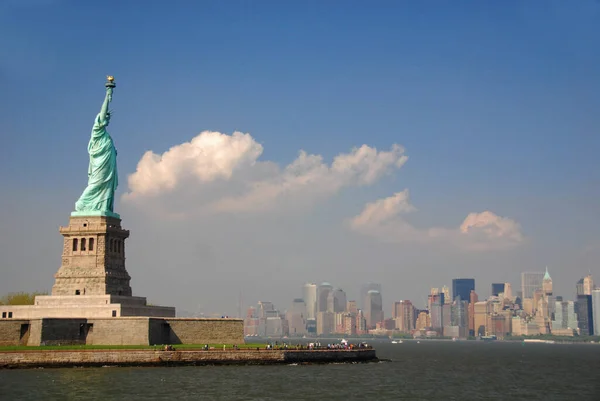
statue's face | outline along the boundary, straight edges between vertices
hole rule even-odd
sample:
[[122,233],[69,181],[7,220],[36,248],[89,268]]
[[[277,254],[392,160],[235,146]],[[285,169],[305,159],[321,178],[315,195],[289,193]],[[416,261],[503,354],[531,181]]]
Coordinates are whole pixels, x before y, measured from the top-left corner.
[[112,114],[108,113],[106,115],[106,125],[108,125],[110,123],[111,115]]

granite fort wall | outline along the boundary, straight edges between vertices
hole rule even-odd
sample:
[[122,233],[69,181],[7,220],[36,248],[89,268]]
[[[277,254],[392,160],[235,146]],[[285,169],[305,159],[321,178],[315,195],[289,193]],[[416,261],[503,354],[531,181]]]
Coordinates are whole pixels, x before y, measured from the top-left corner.
[[176,319],[165,318],[165,322],[170,326],[169,337],[164,343],[175,344],[203,344],[207,343],[232,344],[240,344],[244,343],[243,320],[239,319],[194,319],[174,318]]
[[0,368],[66,367],[79,366],[167,366],[190,365],[235,364],[268,364],[301,363],[361,362],[376,360],[375,350],[348,351],[344,350],[287,351],[283,350],[257,350],[171,351],[137,350],[79,350],[77,351],[42,351],[0,352]]
[[6,319],[0,320],[0,345],[28,345],[32,346],[47,345],[144,345],[167,344],[244,344],[243,327],[243,321],[239,319],[194,319],[172,318],[123,317],[121,318],[95,318],[91,319],[63,318],[19,319]]
[[150,345],[150,333],[149,331],[150,323],[150,318],[108,318],[106,319],[88,319],[88,323],[92,325],[86,339],[86,344],[93,345]]
[[27,345],[28,334],[21,332],[23,325],[29,325],[29,320],[18,320],[0,320],[0,346],[6,346]]

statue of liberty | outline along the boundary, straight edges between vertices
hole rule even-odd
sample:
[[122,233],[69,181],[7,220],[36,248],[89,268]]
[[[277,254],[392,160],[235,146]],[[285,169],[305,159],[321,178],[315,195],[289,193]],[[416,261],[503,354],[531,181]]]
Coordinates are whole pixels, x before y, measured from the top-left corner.
[[96,117],[92,130],[90,140],[88,144],[89,162],[87,186],[76,203],[75,210],[71,215],[76,216],[97,215],[119,217],[117,213],[113,213],[115,191],[118,185],[118,178],[116,158],[117,154],[113,141],[106,128],[109,124],[111,116],[109,105],[112,100],[112,95],[115,85],[113,76],[109,76],[106,85],[106,95],[100,112]]

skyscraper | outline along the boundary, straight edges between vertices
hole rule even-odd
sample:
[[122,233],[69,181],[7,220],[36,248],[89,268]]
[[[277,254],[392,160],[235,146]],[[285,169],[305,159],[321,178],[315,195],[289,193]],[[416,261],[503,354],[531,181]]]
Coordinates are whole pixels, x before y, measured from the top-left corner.
[[492,283],[491,286],[491,295],[494,296],[498,296],[499,294],[504,292],[504,288],[505,284],[503,283]]
[[576,286],[577,290],[577,295],[591,295],[594,288],[593,278],[592,278],[591,274],[588,274],[587,276],[583,278],[578,281]]
[[290,335],[299,335],[306,334],[307,330],[306,325],[306,306],[304,300],[300,298],[296,298],[298,299],[294,299],[291,307],[286,314],[286,318],[288,322]]
[[359,300],[361,308],[366,311],[367,303],[367,298],[368,292],[372,290],[377,291],[381,293],[382,289],[380,284],[372,282],[369,282],[361,286],[360,296],[360,300]]
[[458,296],[460,296],[462,300],[469,300],[471,291],[475,289],[475,280],[472,278],[457,278],[452,280],[452,301]]
[[337,313],[344,312],[346,308],[347,301],[345,292],[341,289],[337,288],[331,291],[328,296],[327,305],[327,311]]
[[592,312],[593,326],[595,335],[599,335],[600,331],[600,289],[594,289],[592,292]]
[[577,328],[577,317],[575,313],[575,306],[573,301],[556,301],[554,309],[554,319],[552,322],[552,331],[571,329],[573,330]]
[[581,336],[589,336],[594,335],[594,327],[592,305],[592,295],[578,295],[576,303],[576,311],[580,333]]
[[553,283],[548,271],[548,268],[546,266],[546,270],[543,279],[542,283],[542,287],[544,295],[548,297],[553,295]]
[[394,303],[394,312],[393,317],[395,321],[395,326],[399,331],[404,332],[409,332],[414,329],[415,313],[415,309],[410,300],[402,300]]
[[543,284],[544,272],[523,272],[521,277],[522,297],[525,298],[534,298],[534,294],[536,290],[543,290]]
[[449,288],[445,285],[443,287],[442,285],[441,293],[444,294],[444,303],[446,304],[450,304],[452,303],[452,299],[450,297],[450,292]]
[[329,293],[334,289],[331,284],[327,282],[323,282],[318,286],[317,291],[317,297],[316,301],[317,305],[316,309],[317,313],[320,312],[326,312],[327,310]]
[[370,290],[367,294],[366,299],[365,318],[366,316],[367,324],[368,328],[374,328],[376,324],[383,321],[382,296],[380,292],[376,290]]
[[504,294],[504,298],[512,299],[513,295],[512,294],[512,288],[510,283],[504,283],[504,291],[503,289]]
[[316,317],[317,288],[317,285],[313,283],[306,283],[303,287],[303,297],[306,307],[306,319],[315,319]]

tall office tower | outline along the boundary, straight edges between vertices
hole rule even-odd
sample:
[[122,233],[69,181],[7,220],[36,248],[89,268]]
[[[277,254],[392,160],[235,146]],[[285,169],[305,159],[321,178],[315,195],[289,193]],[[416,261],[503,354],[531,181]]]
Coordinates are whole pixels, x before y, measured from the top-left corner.
[[381,293],[382,289],[380,284],[371,282],[369,282],[361,286],[360,295],[360,306],[363,311],[366,310],[367,298],[368,292],[372,290],[377,291]]
[[415,308],[410,300],[402,300],[394,303],[393,318],[395,321],[395,326],[399,331],[404,332],[409,332],[414,329],[415,315]]
[[581,279],[577,282],[577,295],[591,295],[594,288],[593,278],[592,278],[591,274],[588,274],[587,276]]
[[346,308],[346,302],[347,302],[345,293],[342,289],[336,288],[331,291],[328,296],[327,303],[327,311],[330,312],[337,313],[344,312]]
[[592,312],[593,326],[595,335],[600,335],[600,289],[594,289],[592,292]]
[[452,299],[450,297],[450,289],[446,286],[444,285],[441,290],[441,293],[444,294],[444,303],[446,304],[450,304],[452,303]]
[[317,291],[317,314],[320,312],[327,312],[327,307],[328,299],[330,292],[332,292],[333,288],[331,284],[327,282],[323,282],[318,286]]
[[583,286],[584,278],[581,278],[581,279],[577,281],[576,286],[576,293],[578,296],[581,295],[585,295],[584,292]]
[[371,290],[367,292],[366,302],[365,315],[367,322],[368,329],[375,328],[376,324],[383,321],[382,297],[380,292],[376,290]]
[[469,335],[474,337],[475,333],[475,323],[474,319],[475,315],[474,305],[478,302],[478,297],[475,291],[471,290],[469,297],[468,313],[469,319]]
[[505,284],[503,283],[492,283],[491,286],[491,296],[499,296],[499,294],[504,292],[504,288]]
[[578,324],[577,320],[577,316],[575,312],[575,305],[573,301],[556,301],[555,304],[554,320],[552,320],[552,331],[571,329],[574,330],[577,328]]
[[260,318],[265,318],[269,316],[272,316],[275,311],[275,309],[273,303],[269,301],[259,301],[257,310],[259,319]]
[[459,336],[465,336],[468,329],[469,323],[468,308],[469,302],[458,297],[453,301],[451,308],[451,325],[459,327]]
[[534,294],[536,290],[543,290],[543,284],[544,272],[523,272],[521,276],[522,296],[524,298],[534,298]]
[[346,310],[350,313],[355,314],[359,311],[358,310],[357,304],[355,300],[350,300],[348,302],[347,300]]
[[504,283],[504,291],[503,289],[504,294],[504,298],[512,299],[513,297],[512,292],[512,288],[510,283]]
[[592,299],[592,295],[578,295],[576,303],[576,312],[578,320],[578,325],[580,332],[580,336],[589,336],[594,335],[594,324],[593,320]]
[[316,319],[317,291],[317,285],[313,283],[306,283],[303,287],[303,297],[306,307],[306,319]]
[[428,300],[428,306],[431,324],[432,329],[441,331],[443,327],[443,316],[444,294],[436,294],[434,295],[429,295]]
[[303,335],[307,333],[306,316],[306,306],[303,299],[299,298],[294,299],[291,307],[286,313],[286,317],[288,324],[289,335]]
[[475,280],[472,278],[457,278],[452,280],[452,301],[458,296],[460,296],[462,300],[470,300],[470,293],[475,290]]
[[430,295],[438,295],[440,292],[439,288],[435,287],[432,287],[430,290]]
[[415,327],[418,330],[423,330],[430,327],[431,324],[429,314],[425,311],[419,311],[418,315],[416,320]]
[[553,292],[553,283],[548,271],[548,268],[546,266],[546,270],[543,278],[542,285],[543,292],[546,297],[552,296]]
[[592,295],[593,290],[595,289],[593,279],[590,272],[584,279],[584,294],[587,295]]

